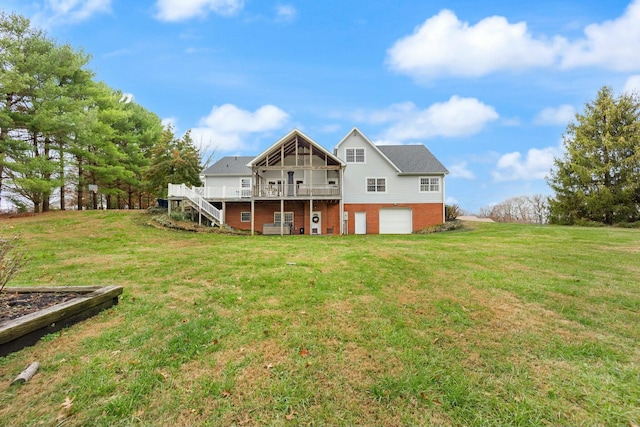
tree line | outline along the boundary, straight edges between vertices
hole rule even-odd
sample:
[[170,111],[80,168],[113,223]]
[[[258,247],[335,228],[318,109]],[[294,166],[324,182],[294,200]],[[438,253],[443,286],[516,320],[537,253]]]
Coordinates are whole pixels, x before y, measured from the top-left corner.
[[94,74],[88,67],[90,55],[67,44],[58,44],[41,30],[32,27],[29,20],[19,15],[1,13],[0,18],[0,198],[6,198],[17,206],[37,212],[44,212],[52,209],[52,201],[58,201],[60,210],[70,208],[144,208],[165,192],[168,182],[183,182],[198,186],[201,167],[201,150],[196,148],[188,132],[181,138],[176,137],[171,126],[163,127],[159,117],[135,102],[127,95],[95,80]]

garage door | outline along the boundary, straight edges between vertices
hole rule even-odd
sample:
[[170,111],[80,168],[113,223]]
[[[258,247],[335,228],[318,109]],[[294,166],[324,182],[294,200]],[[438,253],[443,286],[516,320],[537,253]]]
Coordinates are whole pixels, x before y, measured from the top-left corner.
[[412,213],[411,209],[401,208],[388,208],[386,209],[380,209],[379,214],[380,234],[408,234],[412,233]]

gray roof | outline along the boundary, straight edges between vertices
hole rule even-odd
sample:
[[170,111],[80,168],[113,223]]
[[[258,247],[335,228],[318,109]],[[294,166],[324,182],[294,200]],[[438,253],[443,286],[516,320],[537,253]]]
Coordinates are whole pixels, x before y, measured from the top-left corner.
[[378,145],[377,148],[400,170],[402,174],[448,174],[449,172],[439,160],[423,145]]
[[251,175],[251,169],[246,165],[255,158],[252,156],[227,156],[222,158],[201,173],[204,175]]

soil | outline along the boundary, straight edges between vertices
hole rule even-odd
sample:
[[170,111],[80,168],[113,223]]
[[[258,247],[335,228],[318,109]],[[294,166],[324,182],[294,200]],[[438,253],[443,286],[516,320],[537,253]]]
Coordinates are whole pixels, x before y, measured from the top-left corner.
[[18,293],[4,290],[0,294],[0,324],[7,321],[42,310],[57,304],[68,301],[81,295],[80,293],[70,292],[61,293],[43,292]]

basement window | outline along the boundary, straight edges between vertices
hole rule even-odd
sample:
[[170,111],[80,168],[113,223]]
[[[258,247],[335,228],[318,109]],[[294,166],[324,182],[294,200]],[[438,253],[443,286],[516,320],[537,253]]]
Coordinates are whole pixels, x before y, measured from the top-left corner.
[[241,222],[250,222],[251,220],[251,213],[249,212],[241,212]]

